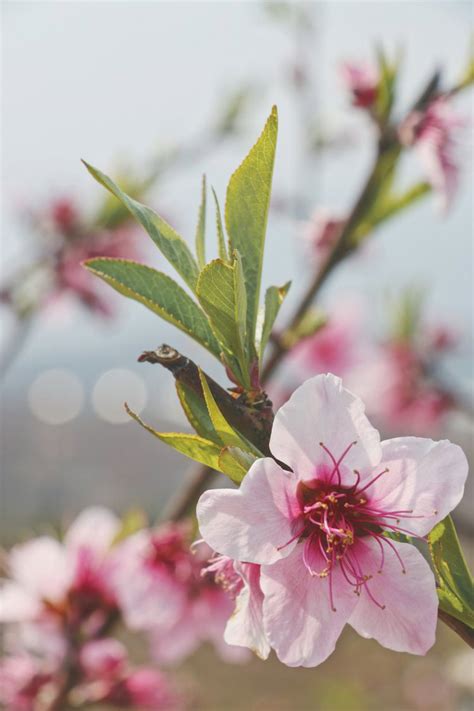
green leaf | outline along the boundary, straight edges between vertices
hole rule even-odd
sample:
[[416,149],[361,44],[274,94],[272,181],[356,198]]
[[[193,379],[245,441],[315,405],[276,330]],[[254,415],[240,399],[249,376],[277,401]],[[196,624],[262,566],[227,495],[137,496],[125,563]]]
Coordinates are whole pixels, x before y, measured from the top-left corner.
[[212,191],[215,203],[216,211],[216,226],[218,242],[218,251],[219,257],[222,261],[226,262],[228,261],[228,257],[225,238],[223,226],[222,221],[220,208],[217,196],[213,187]]
[[86,261],[85,265],[87,269],[101,278],[120,293],[141,303],[154,312],[186,333],[206,348],[218,358],[220,357],[220,348],[211,330],[205,315],[188,294],[175,282],[168,276],[147,266],[128,260],[105,258],[97,258]]
[[197,229],[196,230],[196,254],[199,268],[202,269],[205,265],[205,241],[206,219],[206,178],[203,174],[202,181],[201,201],[199,209]]
[[206,439],[197,435],[181,433],[165,433],[159,432],[149,425],[148,425],[134,412],[125,404],[128,414],[144,428],[156,437],[184,455],[196,461],[219,471],[221,471],[219,463],[219,456],[223,448]]
[[235,270],[238,266],[235,260],[232,266],[227,264],[218,258],[209,263],[201,272],[197,287],[197,294],[199,302],[207,315],[215,337],[221,345],[225,360],[236,377],[242,385],[249,386],[249,367],[245,347],[246,334],[242,330],[242,319],[238,310],[242,308],[242,294],[237,297],[236,292]]
[[287,294],[292,282],[288,282],[281,287],[272,286],[267,289],[265,297],[265,310],[259,349],[259,354],[260,362],[262,362],[265,349],[269,339],[275,321],[282,303]]
[[271,192],[271,188],[278,126],[277,111],[275,106],[260,137],[240,166],[231,177],[227,190],[225,213],[225,220],[232,250],[237,250],[241,256],[248,301],[247,324],[249,339],[254,340],[258,311],[265,236]]
[[176,381],[176,388],[181,405],[190,424],[199,436],[212,441],[218,445],[221,441],[216,433],[209,415],[204,398],[199,396],[196,392],[181,382]]
[[253,463],[257,459],[251,454],[244,451],[237,447],[224,447],[219,456],[219,469],[233,480],[236,484],[240,484]]
[[191,289],[195,292],[199,271],[198,266],[192,254],[184,240],[176,233],[174,229],[152,210],[134,199],[125,193],[105,174],[83,161],[87,169],[94,178],[115,196],[144,228],[169,262],[176,270]]
[[264,455],[250,443],[231,426],[221,412],[217,404],[211,391],[205,375],[200,370],[200,380],[209,416],[213,427],[222,445],[232,447],[236,447],[245,452],[250,453],[256,457]]
[[441,609],[474,629],[474,585],[472,577],[465,561],[461,547],[452,519],[448,516],[435,527],[428,536],[431,556],[439,582],[438,595]]

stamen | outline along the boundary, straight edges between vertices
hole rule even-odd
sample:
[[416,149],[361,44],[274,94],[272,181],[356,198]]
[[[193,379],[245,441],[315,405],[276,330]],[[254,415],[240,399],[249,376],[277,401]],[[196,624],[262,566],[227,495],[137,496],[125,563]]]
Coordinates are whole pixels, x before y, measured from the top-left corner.
[[389,468],[387,468],[381,472],[375,477],[367,484],[361,489],[357,492],[358,494],[359,495],[368,488],[384,474],[389,472]]
[[291,538],[284,544],[278,547],[277,548],[278,551],[282,550],[290,544],[297,539],[301,537],[305,530],[304,526],[303,529],[296,534]]
[[337,472],[338,478],[338,484],[341,485],[341,477],[339,467],[345,457],[352,447],[356,445],[358,441],[352,441],[348,446],[338,460],[336,461],[333,455],[323,442],[319,443],[322,448],[329,456],[333,462],[334,468],[330,476],[329,475],[328,483],[330,483],[335,473]]

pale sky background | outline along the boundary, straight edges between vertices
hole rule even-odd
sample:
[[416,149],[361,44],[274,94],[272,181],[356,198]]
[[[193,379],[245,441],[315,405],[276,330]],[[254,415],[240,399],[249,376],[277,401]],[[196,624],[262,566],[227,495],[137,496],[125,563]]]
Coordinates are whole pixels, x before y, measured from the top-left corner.
[[[5,272],[25,256],[26,239],[16,217],[20,205],[37,205],[57,194],[74,194],[92,209],[101,191],[78,161],[82,157],[109,173],[121,158],[139,166],[156,146],[190,141],[205,128],[219,99],[242,82],[257,81],[265,87],[247,118],[245,134],[171,177],[149,200],[170,216],[183,235],[192,239],[197,211],[200,175],[204,170],[223,201],[226,181],[256,137],[273,103],[279,104],[280,128],[274,191],[295,190],[301,157],[293,95],[284,84],[285,71],[294,51],[294,41],[285,28],[269,21],[256,2],[38,2],[3,2],[2,254]],[[472,23],[472,3],[448,0],[439,2],[333,2],[312,4],[319,35],[310,59],[315,77],[315,106],[332,129],[346,128],[359,140],[347,151],[326,156],[303,178],[303,187],[314,206],[327,205],[342,215],[349,206],[370,163],[371,133],[363,116],[349,109],[338,79],[337,66],[342,59],[370,59],[374,41],[383,42],[388,49],[404,46],[400,99],[402,106],[411,100],[436,66],[444,67],[446,83],[454,82],[465,65]],[[377,307],[374,319],[380,320],[387,291],[397,293],[403,285],[416,283],[428,287],[428,313],[472,334],[473,292],[471,128],[467,128],[460,156],[464,169],[456,201],[448,217],[441,219],[431,198],[382,230],[365,257],[340,268],[323,295],[323,301],[336,300],[340,294],[357,289]],[[89,417],[98,417],[91,391],[99,378],[111,368],[129,368],[143,380],[154,412],[165,405],[170,419],[178,418],[172,384],[161,372],[135,364],[138,352],[167,340],[213,368],[198,347],[136,303],[117,298],[120,317],[107,325],[74,309],[62,318],[41,318],[10,374],[7,407],[31,417],[27,404],[34,379],[46,368],[72,369],[84,390],[81,403]],[[269,225],[264,284],[279,284],[293,278],[292,300],[305,285],[303,252],[297,246],[298,226],[274,217]],[[472,377],[469,336],[458,362],[463,381]],[[406,182],[423,177],[414,155],[405,165]],[[472,98],[463,95],[456,105],[472,123]],[[123,400],[137,398],[137,382],[123,380]],[[164,258],[151,248],[148,261],[163,270]]]

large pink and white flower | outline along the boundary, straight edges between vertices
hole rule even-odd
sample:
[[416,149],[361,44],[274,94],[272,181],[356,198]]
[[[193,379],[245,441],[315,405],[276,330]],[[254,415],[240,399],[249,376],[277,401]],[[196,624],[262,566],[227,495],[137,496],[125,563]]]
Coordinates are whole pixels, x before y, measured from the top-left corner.
[[344,387],[334,375],[320,375],[304,383],[276,415],[269,443],[273,455],[285,468],[269,457],[254,462],[239,490],[210,490],[201,496],[197,509],[201,533],[212,548],[233,559],[260,565],[260,584],[263,594],[263,621],[266,637],[282,662],[290,666],[316,666],[331,654],[346,622],[364,637],[374,638],[390,649],[423,655],[434,643],[438,604],[433,573],[415,546],[395,540],[388,534],[401,533],[422,538],[461,501],[468,463],[461,449],[450,442],[408,437],[382,441],[365,416],[363,402]]

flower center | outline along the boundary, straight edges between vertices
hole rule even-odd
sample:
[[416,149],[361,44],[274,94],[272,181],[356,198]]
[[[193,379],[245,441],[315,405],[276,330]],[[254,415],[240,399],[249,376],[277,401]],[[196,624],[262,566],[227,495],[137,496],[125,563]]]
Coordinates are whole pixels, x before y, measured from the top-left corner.
[[[413,532],[399,526],[400,518],[421,518],[413,515],[413,510],[383,510],[371,500],[371,488],[374,483],[389,472],[388,468],[383,469],[372,477],[367,483],[361,481],[361,474],[353,469],[354,483],[349,486],[342,482],[341,466],[346,455],[357,443],[352,441],[337,459],[327,446],[321,441],[320,445],[329,462],[318,469],[318,474],[314,479],[299,482],[296,493],[301,513],[295,520],[295,534],[281,549],[297,539],[302,548],[303,562],[310,575],[328,579],[331,607],[335,611],[333,591],[333,572],[337,566],[345,580],[358,596],[364,588],[374,604],[383,610],[385,606],[375,599],[370,589],[369,581],[374,577],[363,570],[363,562],[360,558],[360,549],[354,545],[358,540],[370,537],[377,542],[381,557],[376,572],[381,573],[384,566],[386,547],[390,549],[399,561],[402,572],[406,572],[402,558],[387,533],[400,532],[417,537]],[[347,468],[343,477],[347,479]]]

